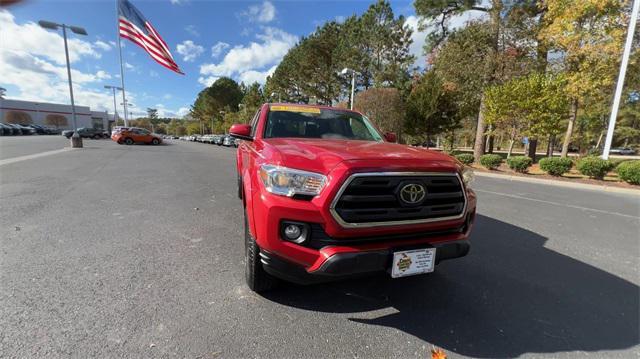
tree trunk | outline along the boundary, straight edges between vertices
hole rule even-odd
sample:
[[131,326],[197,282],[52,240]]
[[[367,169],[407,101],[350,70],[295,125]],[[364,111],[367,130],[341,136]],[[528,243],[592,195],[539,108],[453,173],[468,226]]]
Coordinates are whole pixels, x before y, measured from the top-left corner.
[[532,160],[534,164],[536,160],[537,141],[538,143],[537,139],[530,139],[529,141],[528,154],[528,158],[529,156]]
[[507,158],[510,158],[512,153],[515,142],[516,132],[516,126],[512,127],[512,131],[511,133],[508,151],[507,156]]
[[553,155],[555,144],[555,137],[554,135],[550,135],[549,138],[549,140],[547,148],[547,157],[553,157]]
[[478,116],[477,121],[477,125],[475,141],[474,146],[474,157],[475,161],[479,163],[480,157],[484,154],[485,146],[484,139],[485,125],[484,121],[485,101],[485,97],[483,93],[480,102],[480,107]]
[[597,151],[598,147],[599,148],[603,137],[604,131],[601,131],[595,147]]
[[565,135],[561,155],[562,158],[567,157],[568,152],[572,134],[574,125],[576,121],[577,117],[578,107],[578,99],[573,99],[571,106],[571,111],[569,121]]

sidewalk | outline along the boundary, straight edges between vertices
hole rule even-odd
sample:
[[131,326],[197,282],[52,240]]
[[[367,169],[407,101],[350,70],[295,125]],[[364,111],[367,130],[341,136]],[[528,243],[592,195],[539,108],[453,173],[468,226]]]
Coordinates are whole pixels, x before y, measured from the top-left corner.
[[622,193],[640,196],[640,188],[624,188],[613,186],[589,184],[558,180],[538,178],[534,178],[522,176],[507,174],[494,173],[476,170],[474,170],[475,175],[479,177],[487,177],[507,180],[542,184],[581,189],[601,191],[616,193]]

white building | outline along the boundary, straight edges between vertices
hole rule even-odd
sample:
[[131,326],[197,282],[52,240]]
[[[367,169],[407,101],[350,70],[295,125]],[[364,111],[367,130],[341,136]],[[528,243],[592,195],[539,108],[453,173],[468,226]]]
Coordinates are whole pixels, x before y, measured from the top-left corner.
[[[6,123],[29,124],[36,124],[61,130],[72,129],[73,125],[72,113],[71,105],[47,103],[40,102],[5,99],[0,99],[0,122]],[[113,123],[112,118],[107,112],[91,111],[89,107],[75,105],[76,113],[77,128],[86,127],[109,130]]]

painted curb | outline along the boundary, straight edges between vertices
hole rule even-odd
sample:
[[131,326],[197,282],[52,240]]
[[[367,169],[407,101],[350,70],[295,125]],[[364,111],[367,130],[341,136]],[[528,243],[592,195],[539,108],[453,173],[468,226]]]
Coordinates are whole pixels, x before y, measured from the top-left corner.
[[479,177],[487,177],[515,181],[551,185],[564,187],[600,191],[615,193],[622,193],[640,196],[640,189],[623,188],[603,185],[597,185],[554,180],[548,179],[531,178],[519,176],[491,173],[480,171],[474,171],[474,174]]

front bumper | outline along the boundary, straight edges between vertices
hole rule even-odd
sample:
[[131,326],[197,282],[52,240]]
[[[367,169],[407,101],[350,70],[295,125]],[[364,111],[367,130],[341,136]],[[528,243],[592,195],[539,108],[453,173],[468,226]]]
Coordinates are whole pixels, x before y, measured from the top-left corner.
[[[351,278],[388,271],[392,260],[394,249],[384,249],[371,251],[337,253],[332,255],[323,262],[321,266],[312,271],[308,271],[302,266],[294,263],[267,251],[261,250],[260,255],[264,269],[270,274],[281,279],[298,284],[312,284]],[[414,248],[423,248],[436,247],[436,265],[444,260],[466,256],[470,249],[470,245],[468,240],[455,241],[432,245],[428,244],[415,245]],[[398,249],[406,250],[411,248],[403,247]]]

